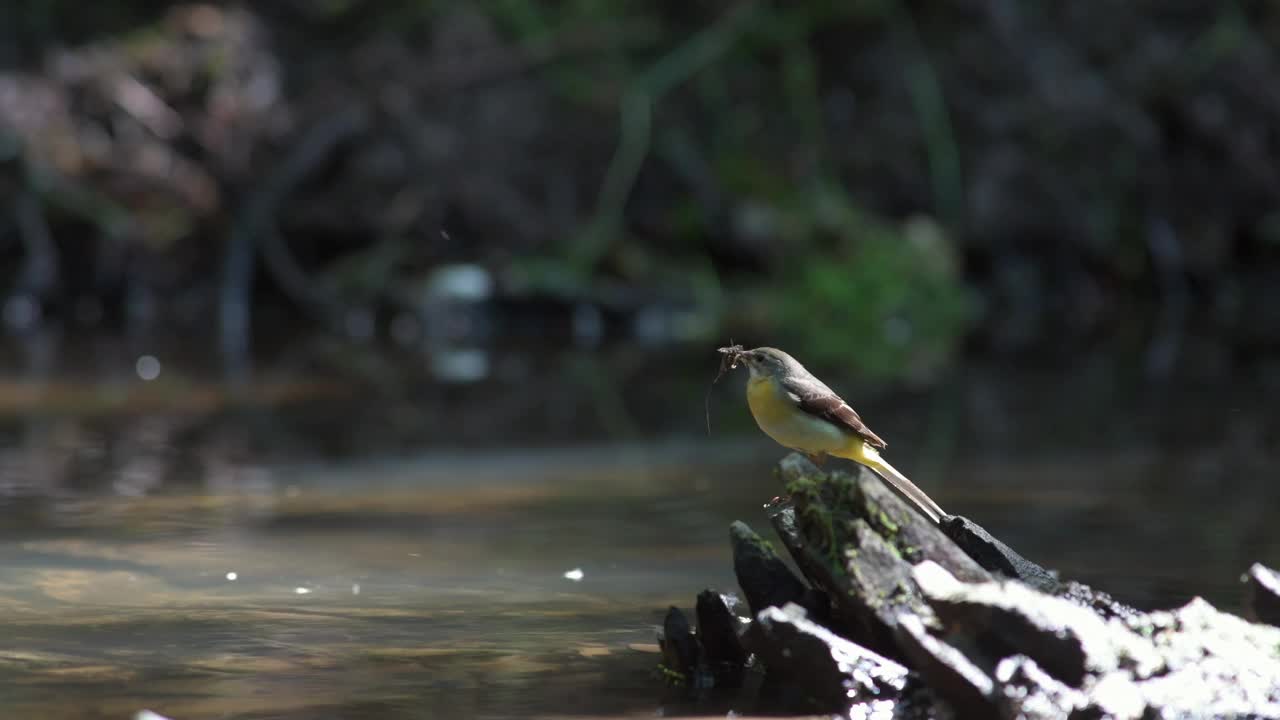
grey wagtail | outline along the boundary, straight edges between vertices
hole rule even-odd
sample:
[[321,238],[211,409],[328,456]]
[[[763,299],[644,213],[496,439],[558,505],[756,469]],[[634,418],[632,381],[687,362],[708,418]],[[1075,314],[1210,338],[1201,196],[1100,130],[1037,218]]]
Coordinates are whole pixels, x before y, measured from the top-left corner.
[[826,455],[849,459],[871,469],[894,486],[936,524],[946,514],[930,497],[881,457],[880,452],[887,444],[868,428],[857,413],[846,402],[787,353],[771,347],[762,347],[748,350],[736,345],[719,349],[731,369],[744,362],[750,373],[746,391],[749,407],[759,427],[781,445],[802,452],[818,462]]

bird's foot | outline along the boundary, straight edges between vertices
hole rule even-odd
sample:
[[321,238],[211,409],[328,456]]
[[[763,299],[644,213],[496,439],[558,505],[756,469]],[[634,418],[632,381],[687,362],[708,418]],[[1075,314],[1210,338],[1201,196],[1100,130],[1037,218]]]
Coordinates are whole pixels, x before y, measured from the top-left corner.
[[810,453],[806,452],[805,454],[808,459],[820,468],[824,467],[827,457],[825,453]]

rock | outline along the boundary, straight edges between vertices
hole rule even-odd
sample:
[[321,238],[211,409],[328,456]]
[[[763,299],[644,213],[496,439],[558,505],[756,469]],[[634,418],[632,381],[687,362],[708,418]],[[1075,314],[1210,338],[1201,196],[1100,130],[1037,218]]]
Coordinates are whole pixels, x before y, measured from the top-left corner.
[[999,658],[995,675],[997,704],[1007,716],[1144,718],[1151,717],[1280,717],[1280,630],[1223,613],[1198,598],[1177,611],[1142,614],[1127,619],[1109,618],[1062,598],[1040,593],[1016,581],[961,584],[936,565],[924,564],[915,569],[917,582],[946,628],[973,633],[984,657]]
[[1043,592],[1057,592],[1060,584],[1058,578],[1048,570],[1028,560],[991,535],[981,526],[962,516],[947,516],[940,524],[942,531],[970,557],[988,571],[999,573],[1007,577],[1019,580]]
[[[981,526],[962,516],[949,516],[941,522],[942,531],[971,557],[986,570],[1020,581],[1040,591],[1057,595],[1074,603],[1094,609],[1107,618],[1128,618],[1140,613],[1136,609],[1115,600],[1110,595],[1073,581],[1063,582],[1052,572],[1025,558],[991,535]],[[965,578],[956,575],[959,579],[970,581]]]
[[806,579],[816,587],[807,588],[805,595],[799,604],[806,609],[812,620],[823,625],[830,625],[832,621],[830,596],[826,590],[819,588],[829,588],[836,582],[823,565],[824,559],[822,555],[808,549],[796,524],[794,507],[788,502],[766,504],[766,513],[784,545]]
[[797,524],[795,507],[788,501],[766,505],[766,513],[776,533],[801,572],[811,582],[822,587],[828,587],[830,582],[821,582],[828,570],[825,554],[809,552],[810,547]]
[[823,472],[804,456],[793,453],[784,458],[779,465],[781,475],[800,515],[802,529],[807,530],[803,519],[807,513],[828,518],[835,521],[861,519],[894,547],[904,560],[912,564],[928,559],[938,563],[958,578],[971,582],[991,580],[990,574],[934,524],[914,510],[869,469],[859,466],[856,475],[839,471]]
[[809,588],[800,604],[810,613],[811,619],[825,625],[840,624],[838,620],[832,617],[831,596],[845,592],[847,581],[838,565],[832,563],[826,553],[806,540],[797,526],[794,507],[787,503],[777,505],[767,506],[767,513],[775,529],[796,565],[813,587]]
[[897,642],[910,666],[921,675],[928,687],[956,710],[956,716],[965,718],[992,717],[997,713],[993,695],[994,683],[990,675],[965,656],[960,650],[929,634],[920,618],[910,614],[903,614],[896,623]]
[[1260,682],[1237,663],[1216,661],[1210,656],[1142,680],[1124,669],[1092,677],[1083,690],[1067,686],[1023,654],[1003,659],[996,668],[997,702],[1003,717],[1052,718],[1111,718],[1115,720],[1137,720],[1160,717],[1187,718],[1280,718],[1280,705],[1275,700],[1276,687],[1271,680]]
[[1280,625],[1280,573],[1255,562],[1248,571],[1245,577],[1244,611],[1247,617],[1255,621],[1273,625]]
[[[1083,584],[1063,580],[1021,556],[963,517],[948,517],[940,530],[911,510],[874,476],[823,472],[795,454],[781,465],[792,500],[768,507],[769,520],[812,589],[793,574],[768,544],[740,521],[731,527],[736,572],[755,617],[744,637],[729,598],[708,590],[698,597],[699,648],[681,614],[669,612],[664,645],[668,665],[699,687],[736,684],[758,688],[755,706],[776,714],[837,711],[849,716],[1148,720],[1152,718],[1280,718],[1280,627],[1248,622],[1197,599],[1176,611],[1143,613]],[[1244,579],[1249,616],[1273,622],[1280,618],[1280,574],[1255,564]],[[747,649],[762,658],[766,673],[759,683],[740,682]],[[970,559],[953,538],[975,555]]]
[[1066,685],[1041,669],[1032,659],[1021,654],[1002,659],[996,667],[994,675],[998,686],[995,694],[999,717],[1032,720],[1059,720],[1070,717],[1073,712],[1087,704],[1083,693]]
[[901,558],[894,547],[890,545],[863,520],[859,519],[853,522],[855,542],[847,551],[845,567],[850,589],[847,595],[833,599],[836,607],[844,609],[844,615],[856,618],[862,632],[854,639],[868,638],[865,642],[868,646],[895,657],[901,657],[895,627],[899,616],[910,615],[920,619],[923,624],[936,626],[937,621],[932,610],[922,597],[912,574],[912,567]]
[[742,522],[738,520],[731,525],[730,537],[734,561],[734,571],[753,615],[770,606],[782,606],[791,602],[801,602],[806,596],[807,587],[794,575],[769,544]]
[[1142,612],[1133,607],[1117,601],[1107,593],[1092,588],[1076,581],[1069,581],[1060,585],[1056,596],[1096,612],[1102,617],[1108,619],[1115,618],[1125,620],[1142,616]]
[[827,592],[832,606],[831,627],[876,651],[894,657],[900,657],[893,625],[902,613],[915,614],[927,624],[934,624],[932,611],[919,595],[911,571],[911,560],[934,559],[970,580],[987,581],[992,576],[967,555],[926,518],[912,510],[869,470],[857,476],[839,472],[822,472],[802,455],[792,454],[783,459],[780,470],[795,507],[772,507],[769,517],[792,557],[811,583]]
[[1197,598],[1177,610],[1150,613],[1128,623],[1133,630],[1148,640],[1163,660],[1163,667],[1152,673],[1129,672],[1139,681],[1137,688],[1149,708],[1154,708],[1167,717],[1257,717],[1280,718],[1280,629],[1254,623],[1218,610],[1204,600]]
[[986,650],[995,657],[1019,653],[1027,655],[1056,678],[1073,687],[1080,687],[1088,673],[1105,673],[1119,668],[1123,664],[1150,672],[1162,662],[1149,644],[1118,620],[1105,620],[1095,613],[1063,599],[1041,593],[1018,581],[1007,581],[972,584],[961,583],[940,567],[930,562],[915,567],[915,578],[924,595],[946,627],[961,626],[976,631]]
[[910,582],[909,569],[882,540],[869,549],[869,554],[852,565],[855,569],[868,565],[862,576],[870,587],[855,584],[855,578],[850,575],[850,560],[831,552],[834,547],[853,547],[850,540],[842,539],[826,546],[815,544],[804,537],[794,523],[794,509],[788,508],[771,515],[774,525],[788,550],[808,579],[824,591],[830,601],[824,616],[810,615],[811,619],[836,630],[847,637],[879,651],[895,654],[886,621],[876,616],[871,607],[875,603],[863,597],[864,593],[871,593],[871,597],[887,596],[891,590],[876,587],[874,565],[901,567],[898,576],[906,576]]
[[915,564],[927,560],[937,563],[958,579],[967,582],[980,582],[992,580],[991,574],[969,555],[937,526],[912,509],[873,472],[861,467],[859,474],[854,477],[856,492],[854,496],[861,505],[859,516],[866,520],[874,530],[891,544],[908,563]]
[[739,636],[739,629],[743,624],[732,611],[737,599],[709,589],[699,594],[696,602],[697,632],[696,638],[701,650],[702,661],[717,687],[737,687],[741,685],[747,656]]
[[764,661],[770,675],[781,676],[801,685],[822,711],[845,712],[852,704],[901,699],[906,687],[909,670],[903,665],[843,638],[809,620],[803,608],[793,603],[780,608],[770,606],[757,615],[752,631],[752,646]]
[[668,679],[674,683],[690,685],[694,683],[698,666],[699,647],[685,614],[677,608],[671,605],[665,617],[662,630],[658,638],[663,657],[663,667],[668,675]]

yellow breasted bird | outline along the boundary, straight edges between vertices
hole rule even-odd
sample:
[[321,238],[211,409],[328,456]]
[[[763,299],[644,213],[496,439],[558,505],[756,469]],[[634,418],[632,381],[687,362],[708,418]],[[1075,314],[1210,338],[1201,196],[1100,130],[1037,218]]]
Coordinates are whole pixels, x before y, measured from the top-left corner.
[[946,514],[930,497],[881,457],[880,452],[887,444],[868,428],[857,413],[846,402],[787,353],[771,347],[762,347],[748,350],[736,345],[720,349],[729,367],[736,367],[738,362],[745,363],[750,373],[746,391],[749,407],[759,427],[781,445],[801,452],[819,461],[826,455],[849,459],[868,467],[894,486],[936,524]]

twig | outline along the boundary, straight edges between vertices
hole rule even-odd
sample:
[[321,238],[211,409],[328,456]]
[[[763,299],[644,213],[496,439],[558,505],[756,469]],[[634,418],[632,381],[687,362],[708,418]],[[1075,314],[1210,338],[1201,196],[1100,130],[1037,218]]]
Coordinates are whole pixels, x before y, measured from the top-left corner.
[[759,7],[757,2],[744,2],[736,5],[710,25],[655,63],[625,92],[620,103],[620,140],[603,180],[596,211],[584,232],[571,249],[569,256],[571,266],[581,272],[589,271],[606,251],[650,147],[653,108],[657,101],[701,70],[726,54],[733,46],[741,30]]
[[261,190],[249,198],[233,227],[223,268],[223,279],[220,292],[220,329],[222,350],[236,375],[242,374],[247,360],[250,324],[249,310],[254,269],[255,248],[260,248],[268,270],[285,293],[307,308],[328,310],[338,304],[337,299],[317,293],[273,226],[281,204],[301,181],[325,160],[336,145],[365,128],[369,120],[363,108],[355,105],[312,128],[266,179]]

